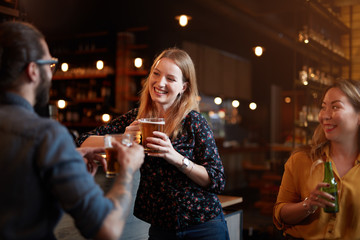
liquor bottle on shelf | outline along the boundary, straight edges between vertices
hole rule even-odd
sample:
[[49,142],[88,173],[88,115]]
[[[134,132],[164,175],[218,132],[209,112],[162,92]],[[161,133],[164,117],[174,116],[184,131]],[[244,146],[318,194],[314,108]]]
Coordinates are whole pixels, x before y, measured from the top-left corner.
[[303,70],[299,71],[299,79],[303,85],[307,85],[308,83],[308,68],[305,64],[303,67],[302,65],[302,69]]

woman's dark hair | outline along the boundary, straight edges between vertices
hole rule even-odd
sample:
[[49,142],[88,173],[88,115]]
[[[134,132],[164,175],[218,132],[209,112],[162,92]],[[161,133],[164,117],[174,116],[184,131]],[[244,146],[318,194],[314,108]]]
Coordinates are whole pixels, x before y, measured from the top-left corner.
[[45,55],[45,51],[41,41],[44,37],[42,33],[30,24],[23,22],[18,22],[15,21],[11,22],[5,22],[0,24],[0,91],[17,88],[20,84],[17,80],[19,76],[30,62],[40,59]]
[[[325,90],[321,99],[320,104],[322,104],[324,98],[327,92],[331,89],[336,88],[342,91],[348,99],[354,108],[357,113],[360,113],[360,82],[358,81],[346,79],[342,79],[335,82]],[[314,131],[312,138],[312,143],[306,146],[302,146],[296,149],[292,154],[302,151],[306,152],[313,161],[316,166],[317,159],[321,159],[323,154],[324,148],[328,146],[330,142],[326,137],[323,129],[320,123]],[[360,129],[358,133],[359,143],[360,141]]]
[[[353,80],[342,79],[337,81],[332,85],[325,90],[321,99],[320,103],[322,103],[325,96],[328,91],[333,88],[337,88],[343,92],[346,96],[354,108],[356,112],[360,113],[360,82]],[[320,124],[315,130],[312,139],[311,152],[311,156],[314,161],[320,158],[324,147],[329,144],[329,141],[326,139],[325,134]],[[358,133],[359,138],[360,140],[360,133]]]

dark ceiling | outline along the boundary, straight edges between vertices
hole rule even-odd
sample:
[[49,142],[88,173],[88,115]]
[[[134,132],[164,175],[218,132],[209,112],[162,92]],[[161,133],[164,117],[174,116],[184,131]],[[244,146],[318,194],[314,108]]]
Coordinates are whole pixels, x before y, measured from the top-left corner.
[[[32,22],[44,32],[48,38],[59,36],[94,31],[124,31],[133,27],[148,27],[150,36],[160,48],[164,45],[176,45],[183,40],[199,41],[205,44],[243,56],[248,57],[254,44],[265,44],[269,40],[286,44],[288,36],[294,37],[295,31],[294,26],[293,1],[285,0],[250,0],[158,0],[152,1],[148,0],[128,1],[121,0],[117,1],[104,0],[100,1],[90,0],[63,0],[59,1],[39,0],[20,0],[20,6],[27,15],[27,19]],[[176,23],[175,16],[185,14],[192,16],[189,26],[183,29]]]
[[[267,91],[266,87],[271,84],[280,85],[286,89],[291,89],[295,72],[294,58],[297,35],[306,17],[306,10],[303,5],[308,0],[190,0],[120,0],[116,1],[106,0],[99,1],[91,0],[20,0],[20,7],[26,14],[26,18],[42,30],[49,39],[59,36],[86,32],[103,31],[111,31],[120,32],[136,27],[148,27],[147,36],[140,41],[148,43],[153,49],[152,55],[167,47],[178,46],[185,40],[203,44],[235,54],[250,60],[253,66],[255,85],[259,85],[258,92]],[[356,4],[358,0],[322,0],[328,6],[333,6],[333,11],[338,11],[341,4]],[[187,28],[180,28],[174,17],[181,14],[186,14],[193,16]],[[252,48],[259,44],[265,46],[266,52],[260,60],[252,54]],[[269,84],[260,84],[266,80]]]
[[283,21],[279,17],[293,17],[292,12],[293,5],[292,1],[284,0],[277,0],[273,1],[263,0],[170,0],[157,0],[153,1],[145,0],[140,0],[136,1],[128,0],[113,1],[107,0],[98,1],[92,0],[63,0],[59,1],[37,0],[28,1],[24,0],[20,0],[20,6],[27,15],[27,19],[33,22],[43,31],[49,35],[59,35],[71,33],[84,32],[102,30],[110,30],[123,31],[131,27],[147,26],[157,32],[170,32],[179,31],[180,27],[179,28],[174,18],[176,15],[187,14],[193,17],[187,30],[193,34],[198,34],[215,33],[227,29],[231,32],[228,41],[236,35],[242,34],[242,38],[252,38],[252,36],[246,33],[257,28],[261,32],[261,21],[269,23],[281,20],[285,24],[292,24],[292,21]]
[[[247,57],[251,54],[249,50],[256,44],[270,44],[279,43],[290,48],[298,30],[298,22],[299,15],[296,3],[306,1],[304,0],[191,0],[126,0],[113,1],[109,0],[50,0],[20,0],[20,7],[26,14],[26,19],[32,22],[44,32],[48,38],[85,32],[102,31],[125,31],[130,28],[147,26],[152,39],[156,39],[158,47],[164,44],[173,45],[182,40],[200,41],[205,44]],[[189,26],[183,29],[176,23],[175,16],[185,14],[192,16]]]

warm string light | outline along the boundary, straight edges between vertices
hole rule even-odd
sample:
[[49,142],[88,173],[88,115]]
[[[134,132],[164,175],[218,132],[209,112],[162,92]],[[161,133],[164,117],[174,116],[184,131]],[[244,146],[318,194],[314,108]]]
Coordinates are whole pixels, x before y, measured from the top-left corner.
[[111,117],[109,114],[105,113],[106,114],[103,114],[101,118],[104,123],[105,121],[105,123],[110,121]]
[[189,21],[190,19],[191,21],[191,17],[187,15],[183,14],[184,15],[176,16],[175,19],[178,20],[180,26],[183,27],[187,26]]
[[240,102],[238,100],[234,100],[232,101],[232,105],[234,108],[238,108],[240,106]]
[[257,108],[257,104],[255,102],[251,102],[249,105],[249,107],[251,110],[255,110]]
[[137,68],[141,68],[143,64],[143,62],[142,58],[138,58],[140,57],[136,58],[135,58],[134,62],[134,66]]
[[69,66],[67,62],[66,64],[65,62],[61,64],[61,69],[63,72],[67,72],[69,70]]
[[253,48],[254,54],[259,57],[262,56],[263,53],[265,49],[261,46],[257,46]]
[[[221,105],[223,101],[224,100],[220,97],[215,97],[214,99],[214,103],[217,105]],[[232,103],[231,103],[234,108],[238,108],[240,106],[240,102],[237,100],[233,100]],[[251,102],[249,105],[249,107],[251,110],[255,110],[257,108],[257,104],[255,102]],[[288,100],[291,101],[291,100],[292,99]]]
[[59,109],[64,109],[65,108],[67,104],[65,100],[60,99],[59,101],[58,99],[57,105]]
[[104,62],[102,60],[98,60],[96,63],[96,67],[98,70],[102,70],[104,67]]
[[292,102],[290,101],[292,101],[290,97],[285,97],[284,100],[284,102],[288,104]]
[[222,98],[221,97],[217,97],[214,99],[214,103],[217,105],[220,105],[222,102]]

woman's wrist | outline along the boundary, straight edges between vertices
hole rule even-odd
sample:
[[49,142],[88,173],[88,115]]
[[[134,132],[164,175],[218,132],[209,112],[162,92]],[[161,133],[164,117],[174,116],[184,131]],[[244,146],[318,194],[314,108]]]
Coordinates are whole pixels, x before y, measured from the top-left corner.
[[183,173],[187,175],[188,177],[190,175],[193,170],[195,163],[189,160],[190,164],[189,162],[189,166],[184,169]]
[[309,201],[309,199],[307,196],[302,203],[303,208],[307,211],[306,212],[307,216],[312,214],[315,213],[315,212],[317,209],[316,205],[315,207],[310,205],[308,201]]
[[181,163],[180,167],[178,167],[180,171],[187,175],[189,175],[192,171],[194,167],[195,163],[188,159],[189,158],[183,157],[181,161]]

